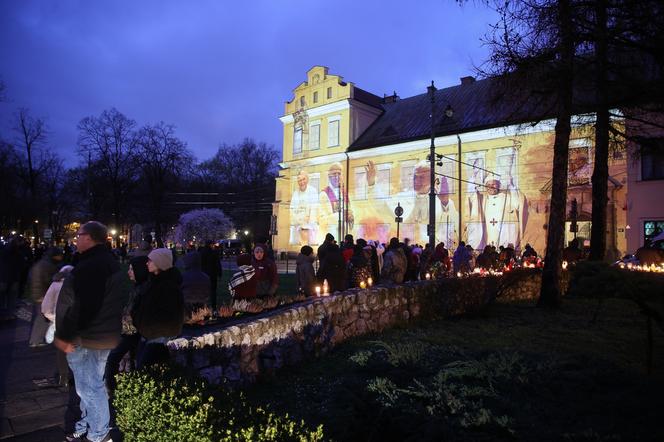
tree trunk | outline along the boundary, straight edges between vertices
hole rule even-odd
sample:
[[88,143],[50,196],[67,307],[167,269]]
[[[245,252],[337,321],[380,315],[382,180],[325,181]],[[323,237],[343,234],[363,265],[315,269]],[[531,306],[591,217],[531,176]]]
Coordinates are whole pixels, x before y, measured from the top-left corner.
[[560,36],[560,59],[557,118],[555,133],[551,197],[551,204],[547,232],[547,246],[538,307],[549,308],[559,308],[561,301],[561,292],[560,283],[562,252],[564,240],[565,220],[567,193],[569,146],[571,128],[571,121],[573,90],[573,62],[574,52],[573,29],[571,17],[571,9],[569,0],[559,0],[558,5],[558,16]]
[[606,75],[607,69],[607,13],[606,0],[596,0],[595,7],[596,24],[595,37],[596,100],[597,104],[595,135],[595,159],[592,180],[592,215],[590,260],[599,261],[604,259],[606,251],[606,241],[608,189],[609,117],[609,110],[607,104],[607,95],[608,91]]

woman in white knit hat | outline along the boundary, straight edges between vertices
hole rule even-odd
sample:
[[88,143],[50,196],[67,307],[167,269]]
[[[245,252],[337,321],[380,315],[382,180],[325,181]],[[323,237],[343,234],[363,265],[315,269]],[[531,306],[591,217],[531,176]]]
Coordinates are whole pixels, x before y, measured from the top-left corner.
[[173,267],[172,252],[166,248],[160,248],[151,251],[148,256],[148,269],[150,276],[144,291],[137,296],[133,310],[132,317],[134,325],[143,338],[137,359],[137,368],[157,363],[168,361],[168,350],[164,344],[181,333],[184,317],[184,301],[181,289],[182,278],[177,268]]

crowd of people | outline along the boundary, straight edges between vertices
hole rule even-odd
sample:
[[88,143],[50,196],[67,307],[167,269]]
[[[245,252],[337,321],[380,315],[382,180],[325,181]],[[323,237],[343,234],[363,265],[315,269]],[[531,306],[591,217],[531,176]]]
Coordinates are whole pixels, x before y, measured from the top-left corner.
[[[168,360],[167,341],[180,335],[186,315],[206,306],[216,310],[217,284],[222,272],[220,253],[211,240],[199,249],[191,248],[178,260],[172,248],[153,248],[151,238],[147,237],[135,251],[114,251],[107,244],[107,228],[99,222],[91,221],[82,225],[77,233],[76,249],[43,248],[37,257],[23,237],[13,237],[0,251],[0,293],[2,297],[2,320],[12,320],[17,296],[27,288],[33,304],[33,315],[29,346],[38,347],[53,343],[57,349],[54,365],[57,371],[53,384],[69,386],[71,373],[80,399],[81,419],[66,440],[108,441],[112,410],[108,400],[116,388],[115,379],[123,359],[128,359],[133,369]],[[309,297],[317,295],[321,289],[328,293],[374,284],[400,284],[407,281],[442,277],[471,272],[476,268],[501,269],[515,262],[539,262],[538,253],[528,244],[520,254],[511,244],[506,247],[486,246],[479,254],[463,242],[451,253],[442,242],[434,248],[392,238],[387,244],[346,235],[340,245],[329,232],[316,252],[308,244],[302,247],[296,259],[296,286],[299,294]],[[272,297],[277,293],[279,277],[271,246],[258,242],[250,254],[237,255],[237,270],[229,279],[229,291],[234,300]],[[565,260],[579,260],[578,245],[571,244],[565,251]],[[121,269],[120,262],[129,262],[127,275]],[[131,290],[127,290],[127,278],[131,279]]]

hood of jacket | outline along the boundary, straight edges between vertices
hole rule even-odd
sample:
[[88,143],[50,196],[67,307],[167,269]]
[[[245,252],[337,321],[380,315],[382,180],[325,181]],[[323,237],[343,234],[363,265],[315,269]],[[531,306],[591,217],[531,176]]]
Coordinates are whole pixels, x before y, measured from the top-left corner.
[[299,265],[310,263],[312,264],[315,260],[313,253],[312,254],[308,256],[301,253],[297,255],[296,260],[296,264]]

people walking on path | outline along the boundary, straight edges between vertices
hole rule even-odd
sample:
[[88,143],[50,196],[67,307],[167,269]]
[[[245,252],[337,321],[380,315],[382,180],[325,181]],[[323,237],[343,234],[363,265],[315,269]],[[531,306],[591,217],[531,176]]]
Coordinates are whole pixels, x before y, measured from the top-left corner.
[[109,429],[109,421],[110,417],[107,390],[103,378],[107,359],[111,349],[116,347],[120,339],[122,310],[127,301],[127,294],[124,287],[126,277],[115,258],[105,245],[108,234],[107,227],[96,221],[89,221],[81,226],[77,234],[77,247],[80,254],[75,267],[70,276],[65,279],[59,295],[56,310],[56,327],[54,344],[67,355],[67,360],[74,376],[76,391],[80,399],[81,418],[75,425],[74,433],[66,435],[66,441],[87,440],[97,442],[110,440]]

